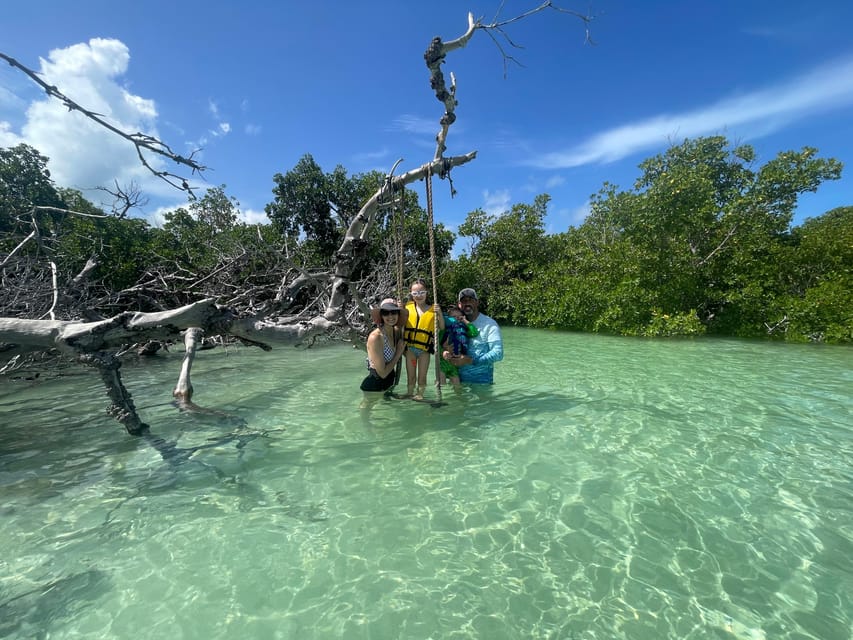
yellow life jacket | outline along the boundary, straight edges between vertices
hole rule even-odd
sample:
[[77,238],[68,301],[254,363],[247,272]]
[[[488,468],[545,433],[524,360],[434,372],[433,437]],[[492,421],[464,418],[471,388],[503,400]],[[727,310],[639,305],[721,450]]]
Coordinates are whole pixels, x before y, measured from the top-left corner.
[[405,306],[408,312],[408,316],[404,335],[407,345],[426,351],[433,352],[435,320],[433,308],[431,307],[426,311],[420,312],[414,302],[410,302]]

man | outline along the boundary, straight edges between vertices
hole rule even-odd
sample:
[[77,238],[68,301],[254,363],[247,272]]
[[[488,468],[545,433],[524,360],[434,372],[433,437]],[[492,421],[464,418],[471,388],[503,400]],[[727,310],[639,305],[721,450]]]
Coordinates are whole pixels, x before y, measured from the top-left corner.
[[462,383],[478,383],[493,384],[493,364],[503,359],[503,347],[500,329],[495,320],[488,316],[479,312],[479,300],[475,290],[471,288],[463,288],[458,295],[458,306],[468,321],[477,328],[479,335],[469,339],[468,355],[454,356],[446,351],[444,355],[445,359],[459,368],[459,376]]

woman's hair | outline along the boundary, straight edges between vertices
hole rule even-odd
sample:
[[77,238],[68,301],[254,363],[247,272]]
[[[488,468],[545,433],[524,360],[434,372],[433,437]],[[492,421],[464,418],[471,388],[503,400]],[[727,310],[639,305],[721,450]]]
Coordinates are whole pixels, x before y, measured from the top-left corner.
[[427,285],[426,281],[422,278],[417,278],[412,281],[410,287],[416,285],[414,284],[419,284],[425,287],[427,287]]

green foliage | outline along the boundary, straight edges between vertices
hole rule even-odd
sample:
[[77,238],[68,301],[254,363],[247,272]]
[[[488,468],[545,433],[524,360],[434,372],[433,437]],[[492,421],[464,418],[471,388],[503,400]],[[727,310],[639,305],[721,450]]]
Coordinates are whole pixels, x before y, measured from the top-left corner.
[[187,275],[203,273],[215,267],[223,257],[240,253],[241,238],[245,237],[245,224],[239,222],[239,202],[226,194],[226,185],[207,189],[204,196],[198,199],[190,200],[186,208],[182,207],[166,213],[162,229],[154,230],[151,235],[151,251],[158,261],[186,271]]
[[786,337],[793,340],[806,339],[815,341],[838,342],[853,342],[853,206],[836,208],[817,218],[810,219],[792,232],[792,240],[795,250],[790,252],[789,271],[790,294],[781,309],[790,319],[790,324],[786,329]]
[[793,240],[797,247],[795,258],[796,279],[804,286],[808,287],[825,280],[850,276],[853,271],[853,205],[834,209],[817,218],[808,219],[804,224],[793,231]]
[[471,212],[459,232],[474,239],[469,263],[455,262],[454,269],[463,268],[469,281],[488,292],[490,308],[498,318],[533,326],[651,336],[718,334],[756,337],[769,335],[793,339],[848,341],[852,323],[850,315],[851,207],[841,208],[790,232],[788,228],[800,194],[816,190],[823,181],[840,178],[841,164],[833,159],[821,159],[814,148],[782,152],[761,167],[755,167],[755,152],[749,145],[731,147],[723,136],[687,140],[639,164],[641,172],[632,191],[621,191],[608,183],[591,199],[589,216],[581,226],[555,236],[545,236],[542,223],[547,196],[532,207],[517,204],[510,212],[494,218],[479,210]]
[[516,204],[509,211],[497,216],[491,216],[480,210],[472,211],[459,228],[460,235],[473,238],[470,258],[473,268],[465,264],[466,276],[470,279],[459,287],[476,285],[478,294],[488,298],[489,313],[500,320],[517,321],[518,313],[513,290],[522,283],[528,281],[551,261],[553,239],[545,235],[544,221],[550,197],[544,194],[536,197],[532,205]]
[[486,291],[479,285],[482,281],[476,263],[464,254],[457,259],[448,262],[446,269],[442,271],[438,279],[438,291],[434,300],[443,306],[456,303],[458,292],[462,289],[476,284],[481,297]]
[[[47,168],[48,158],[42,155],[35,149],[25,144],[20,144],[11,148],[0,148],[0,233],[9,233],[18,226],[17,221],[18,217],[29,212],[34,206],[64,208],[65,204],[54,186]],[[53,219],[51,214],[43,214],[41,218],[49,224]],[[2,245],[8,244],[4,239]]]
[[189,213],[203,228],[208,229],[214,234],[231,230],[237,223],[240,203],[233,197],[229,196],[225,193],[226,185],[208,189],[202,198],[194,200],[189,203]]
[[[842,165],[833,159],[821,159],[814,148],[783,152],[759,167],[750,145],[732,147],[723,136],[687,140],[639,164],[640,174],[630,191],[608,183],[590,199],[590,212],[583,224],[556,235],[545,234],[545,220],[550,198],[544,194],[495,216],[478,209],[468,215],[458,232],[470,241],[467,254],[448,260],[456,236],[441,224],[441,212],[435,212],[435,249],[439,279],[438,302],[454,302],[458,289],[472,285],[479,291],[483,310],[503,322],[536,327],[645,336],[693,336],[705,333],[802,341],[853,342],[853,206],[841,207],[789,230],[799,195],[840,177]],[[28,146],[0,150],[0,249],[11,250],[29,231],[33,215],[42,240],[22,247],[15,259],[42,260],[44,251],[58,268],[61,281],[71,281],[92,256],[100,261],[90,278],[113,292],[128,288],[151,274],[165,274],[173,281],[211,285],[208,296],[237,287],[251,291],[252,304],[261,304],[281,282],[280,265],[327,269],[356,214],[387,178],[377,171],[349,176],[341,165],[327,174],[306,154],[289,173],[275,175],[274,201],[265,208],[274,224],[249,226],[239,222],[239,203],[220,186],[166,215],[163,229],[151,229],[144,221],[106,217],[78,191],[53,187],[44,157]],[[404,189],[392,203],[383,203],[356,260],[354,280],[395,273],[398,250],[402,247],[404,280],[430,276],[431,258],[427,216],[414,189]],[[38,206],[72,209],[86,216],[32,209]]]
[[340,245],[347,225],[346,220],[352,217],[359,186],[346,177],[346,171],[339,165],[332,174],[325,174],[310,154],[305,154],[294,168],[283,175],[278,172],[273,178],[275,185],[273,192],[275,200],[264,207],[267,215],[282,235],[294,246],[301,242],[308,251],[308,262],[317,262],[324,265],[330,262],[334,252]]
[[653,309],[651,315],[651,320],[641,331],[641,335],[649,337],[693,336],[705,334],[705,327],[699,319],[695,311],[683,312],[673,315],[665,314]]
[[[369,260],[362,268],[362,274],[378,265],[386,265],[396,271],[398,249],[402,246],[405,285],[415,278],[423,278],[429,281],[431,277],[431,257],[429,235],[429,223],[427,211],[419,205],[419,193],[413,189],[405,189],[402,193],[402,198],[398,195],[399,204],[382,211],[368,238],[370,248]],[[456,236],[440,222],[434,220],[433,229],[435,252],[437,263],[437,273],[442,273],[449,258]],[[434,218],[439,216],[434,212]],[[404,291],[408,290],[404,285]]]
[[113,217],[94,218],[73,216],[68,216],[63,226],[63,232],[56,242],[56,253],[66,280],[72,278],[81,271],[89,258],[97,258],[98,266],[89,279],[98,281],[109,290],[118,291],[133,285],[144,272],[151,260],[149,226],[143,219],[120,219]]
[[[369,198],[378,191],[386,179],[385,175],[376,171],[348,176],[345,169],[339,165],[330,173],[325,173],[310,154],[305,154],[290,172],[275,175],[274,201],[266,206],[267,215],[284,240],[288,254],[297,262],[307,267],[326,267],[331,264],[347,230]],[[416,277],[429,277],[431,267],[427,212],[419,205],[417,192],[410,188],[396,193],[394,203],[381,203],[375,222],[368,231],[363,251],[357,255],[358,261],[354,267],[353,278],[359,280],[378,270],[396,272],[399,246],[403,249],[404,279],[408,281]],[[439,271],[443,268],[455,240],[455,235],[439,222],[434,223],[435,252]]]
[[838,279],[828,280],[808,289],[803,297],[791,299],[788,308],[788,316],[790,323],[785,329],[787,338],[794,341],[813,341],[835,343],[853,343],[853,277],[843,277]]

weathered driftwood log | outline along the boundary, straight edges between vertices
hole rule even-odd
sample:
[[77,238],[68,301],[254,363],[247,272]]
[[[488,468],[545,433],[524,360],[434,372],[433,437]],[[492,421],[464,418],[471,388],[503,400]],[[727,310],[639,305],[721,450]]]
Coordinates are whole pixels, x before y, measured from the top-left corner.
[[210,300],[203,300],[176,309],[159,312],[126,312],[109,319],[93,322],[0,318],[0,342],[9,345],[3,355],[9,357],[15,354],[17,346],[24,350],[55,348],[75,358],[80,353],[114,349],[148,340],[178,340],[185,329],[197,326],[209,335],[229,335],[237,337],[268,350],[274,345],[296,345],[313,336],[331,330],[335,324],[322,316],[287,324],[250,317],[238,318],[229,309],[216,305]]
[[5,359],[33,351],[54,349],[98,370],[111,402],[108,413],[121,423],[130,434],[139,435],[149,428],[139,417],[119,372],[120,360],[114,353],[128,346],[153,340],[177,341],[184,331],[187,350],[174,394],[179,407],[193,408],[190,373],[199,334],[233,336],[266,350],[275,345],[295,345],[314,340],[318,336],[349,326],[345,311],[354,299],[367,315],[367,308],[358,298],[351,284],[352,274],[366,248],[368,232],[375,221],[381,199],[401,189],[404,185],[426,177],[429,171],[444,176],[451,168],[465,164],[476,157],[476,151],[466,155],[432,161],[387,182],[367,201],[350,226],[337,253],[335,270],[325,276],[330,282],[331,295],[324,314],[309,318],[273,319],[258,317],[239,317],[227,308],[216,305],[212,300],[204,300],[175,309],[157,312],[126,312],[111,318],[92,322],[6,318],[0,318],[0,342]]
[[[149,340],[176,340],[184,330],[191,329],[190,335],[196,336],[200,333],[235,336],[269,351],[273,344],[295,345],[335,328],[335,324],[322,317],[287,324],[273,323],[259,318],[238,318],[231,311],[206,300],[168,311],[151,313],[124,313],[103,321],[89,322],[0,318],[0,343],[4,344],[4,358],[36,350],[56,349],[80,362],[98,370],[111,402],[108,413],[122,424],[130,434],[139,435],[147,430],[147,425],[139,418],[129,392],[124,386],[119,371],[121,362],[114,352],[125,346]],[[191,349],[190,358],[185,358],[176,393],[188,403],[191,396],[190,369],[195,349]]]
[[192,402],[193,389],[191,378],[191,370],[197,353],[200,347],[204,332],[201,328],[191,327],[184,332],[184,339],[185,351],[180,374],[173,395],[176,405],[180,410],[219,418],[234,419],[234,417],[222,411],[201,407]]

